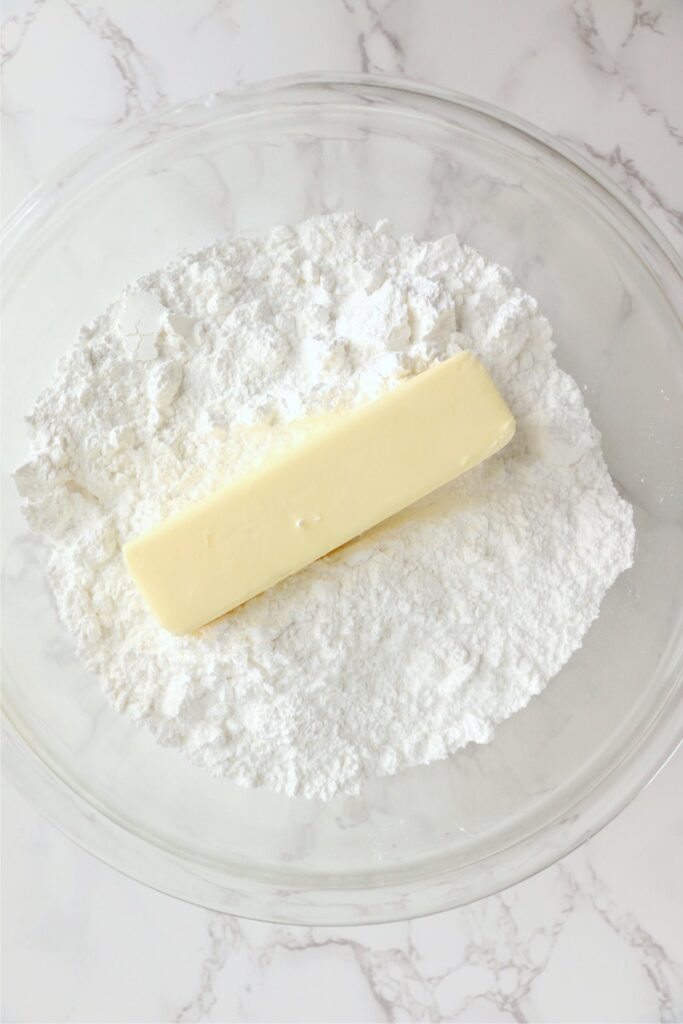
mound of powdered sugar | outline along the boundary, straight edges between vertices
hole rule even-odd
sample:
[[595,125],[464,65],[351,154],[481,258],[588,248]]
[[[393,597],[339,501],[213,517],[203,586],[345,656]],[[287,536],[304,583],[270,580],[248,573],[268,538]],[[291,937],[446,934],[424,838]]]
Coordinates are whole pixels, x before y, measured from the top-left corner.
[[[161,743],[179,747],[194,763],[244,784],[320,798],[356,792],[365,779],[442,758],[467,743],[490,741],[496,724],[528,703],[579,647],[609,585],[632,563],[634,532],[631,509],[614,490],[578,386],[554,363],[550,328],[533,299],[516,288],[509,273],[450,237],[423,244],[410,237],[396,238],[386,222],[369,229],[351,215],[333,215],[274,230],[264,239],[238,238],[185,257],[131,286],[100,319],[84,329],[28,419],[34,455],[16,474],[28,521],[53,542],[48,574],[61,612],[86,663],[99,674],[110,701],[149,729]],[[467,347],[486,364],[517,417],[517,437],[500,455],[194,635],[177,637],[157,626],[126,573],[121,553],[124,542],[258,461],[265,452],[294,443],[301,417],[367,401],[407,377]]]

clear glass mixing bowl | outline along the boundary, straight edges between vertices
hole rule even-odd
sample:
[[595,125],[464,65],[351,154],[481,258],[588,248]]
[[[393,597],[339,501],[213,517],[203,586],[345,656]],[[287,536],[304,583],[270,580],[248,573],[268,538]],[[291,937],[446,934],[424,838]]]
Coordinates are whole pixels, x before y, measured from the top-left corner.
[[[203,905],[243,915],[290,922],[342,923],[403,918],[451,907],[501,889],[559,858],[614,816],[664,762],[680,736],[683,650],[683,367],[681,279],[675,256],[646,218],[602,176],[548,136],[482,103],[424,87],[366,77],[292,79],[193,102],[113,133],[66,164],[16,212],[6,230],[4,276],[4,451],[3,504],[5,756],[8,774],[58,826],[102,859],[152,886]],[[554,326],[560,363],[582,384],[616,483],[636,508],[638,545],[635,565],[611,590],[582,648],[540,698],[500,727],[493,744],[466,749],[449,760],[375,782],[359,797],[325,804],[252,791],[209,777],[151,739],[104,703],[97,680],[79,665],[44,581],[45,545],[26,529],[9,473],[27,454],[23,417],[82,323],[101,311],[127,282],[187,249],[199,248],[228,232],[250,231],[332,210],[354,210],[369,221],[389,217],[400,229],[431,238],[451,231],[512,270],[521,286],[535,295]]]

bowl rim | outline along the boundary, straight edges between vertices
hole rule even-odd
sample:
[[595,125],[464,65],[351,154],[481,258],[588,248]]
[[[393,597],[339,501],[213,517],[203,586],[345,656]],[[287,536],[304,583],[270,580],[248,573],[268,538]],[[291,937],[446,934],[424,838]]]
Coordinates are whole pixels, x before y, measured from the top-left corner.
[[26,224],[41,212],[38,208],[101,151],[103,145],[109,147],[146,125],[176,117],[193,110],[210,107],[217,102],[238,104],[242,101],[305,86],[369,87],[437,99],[470,110],[537,142],[555,156],[559,156],[606,192],[633,216],[651,237],[679,275],[683,279],[683,257],[638,203],[604,171],[571,144],[528,120],[501,107],[461,91],[434,85],[407,77],[362,72],[319,71],[272,77],[187,99],[175,104],[169,104],[107,130],[76,150],[40,180],[0,223],[0,241],[3,261],[9,254],[19,232],[26,231]]
[[[635,745],[632,741],[608,770],[572,804],[519,839],[492,851],[473,865],[487,865],[486,879],[467,879],[473,867],[470,863],[421,878],[423,886],[439,881],[450,889],[435,891],[427,903],[414,907],[403,902],[401,887],[391,882],[344,888],[310,884],[274,889],[257,880],[257,891],[244,894],[246,880],[237,873],[202,879],[188,854],[166,849],[147,836],[127,828],[93,798],[76,789],[34,745],[22,724],[3,708],[4,760],[10,779],[53,824],[84,848],[119,871],[158,890],[196,904],[256,919],[305,924],[343,924],[387,921],[431,914],[482,898],[527,878],[567,855],[611,821],[661,769],[683,739],[683,701],[678,693],[683,680],[682,667],[670,692]],[[673,246],[633,198],[572,146],[531,123],[494,105],[459,92],[406,79],[373,74],[321,72],[273,78],[168,106],[110,130],[80,149],[44,178],[5,220],[0,231],[3,266],[11,259],[34,224],[48,219],[60,206],[65,192],[79,193],[79,181],[105,153],[105,168],[140,130],[219,103],[229,119],[245,102],[312,87],[334,88],[341,98],[347,91],[362,89],[434,99],[489,120],[529,140],[569,166],[569,171],[628,215],[680,283],[683,278],[683,263]],[[524,859],[498,882],[498,867],[517,848]],[[305,901],[311,893],[325,899],[329,906],[322,912]],[[529,847],[543,835],[545,842],[534,852]],[[417,882],[412,878],[403,889],[414,891]],[[367,899],[367,906],[354,906],[354,899]],[[460,888],[454,887],[456,875],[461,877]]]

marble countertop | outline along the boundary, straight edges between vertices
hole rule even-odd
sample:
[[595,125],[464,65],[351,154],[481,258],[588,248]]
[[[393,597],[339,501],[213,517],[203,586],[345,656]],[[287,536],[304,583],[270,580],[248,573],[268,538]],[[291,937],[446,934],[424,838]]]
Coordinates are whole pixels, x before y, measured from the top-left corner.
[[[241,921],[180,903],[118,874],[72,844],[6,785],[3,798],[3,1013],[5,1021],[679,1021],[683,1019],[683,874],[680,870],[683,841],[683,751],[679,753],[625,812],[584,847],[527,882],[471,906],[414,922],[352,928],[298,928]],[[683,4],[669,0],[269,0],[5,0],[1,50],[4,64],[3,186],[5,214],[60,160],[114,126],[171,102],[276,75],[324,69],[384,72],[457,88],[516,112],[570,142],[607,172],[638,201],[678,249],[683,251],[683,75]]]

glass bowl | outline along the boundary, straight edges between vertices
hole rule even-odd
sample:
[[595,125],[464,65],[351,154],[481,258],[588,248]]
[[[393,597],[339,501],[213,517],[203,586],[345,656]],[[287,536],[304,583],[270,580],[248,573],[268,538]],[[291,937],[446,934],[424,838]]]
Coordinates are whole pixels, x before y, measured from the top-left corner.
[[[683,671],[683,371],[681,273],[674,254],[642,213],[605,178],[552,138],[479,101],[422,86],[363,76],[294,78],[192,102],[112,133],[71,160],[25,202],[6,227],[4,272],[4,451],[3,504],[5,761],[9,776],[52,821],[102,859],[151,886],[205,906],[262,919],[321,924],[400,919],[452,907],[504,888],[566,854],[618,812],[665,762],[681,734]],[[96,679],[79,665],[44,582],[45,545],[26,529],[9,472],[27,456],[23,417],[82,323],[99,313],[129,281],[173,258],[182,248],[197,249],[230,232],[250,232],[324,211],[354,210],[369,222],[388,217],[401,230],[432,238],[450,231],[513,271],[519,284],[535,296],[554,326],[560,362],[582,385],[617,485],[634,505],[637,524],[636,565],[611,590],[583,646],[541,696],[500,727],[492,744],[468,747],[448,760],[374,782],[358,797],[325,803],[245,790],[193,768],[175,751],[162,748],[106,704]]]

